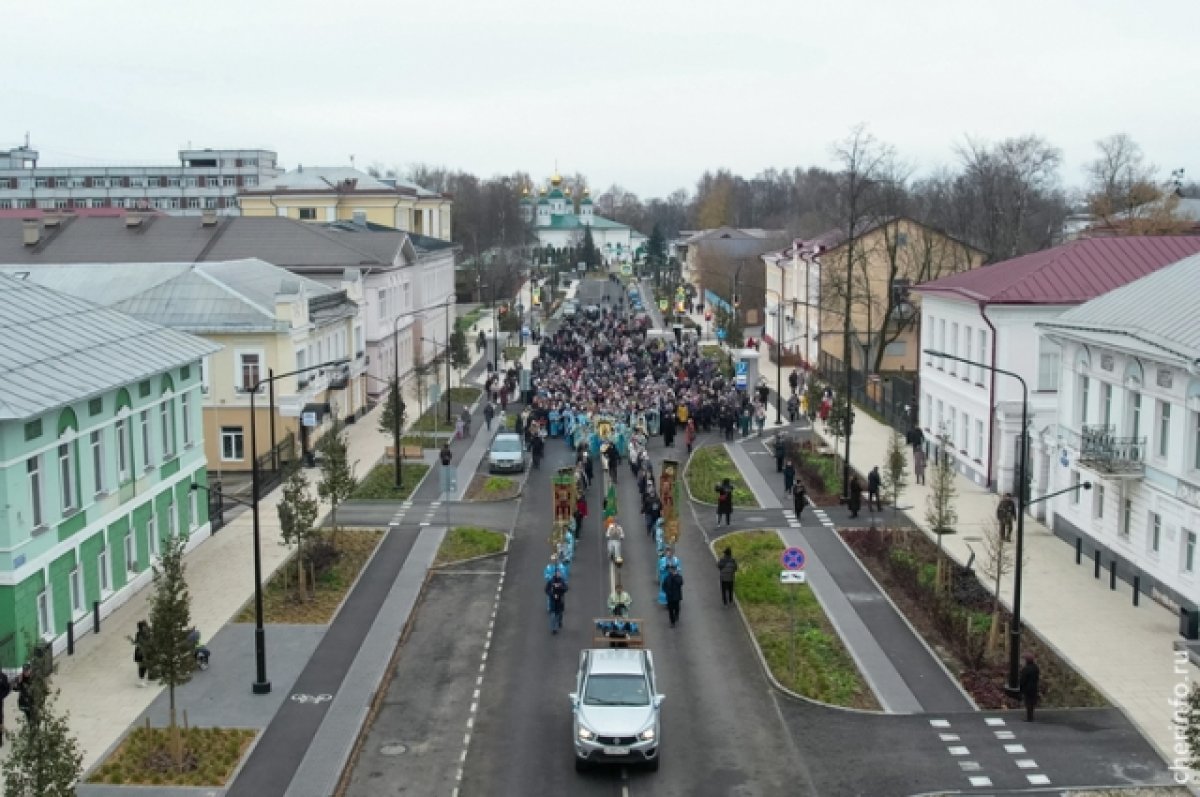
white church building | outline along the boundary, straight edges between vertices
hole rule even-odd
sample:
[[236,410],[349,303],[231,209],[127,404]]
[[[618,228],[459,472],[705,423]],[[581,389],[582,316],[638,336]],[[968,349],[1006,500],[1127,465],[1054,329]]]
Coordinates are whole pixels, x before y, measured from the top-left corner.
[[585,227],[591,229],[594,244],[607,262],[630,260],[633,252],[648,238],[631,227],[597,215],[589,191],[583,188],[577,211],[572,189],[565,185],[562,177],[556,173],[549,179],[549,184],[540,190],[535,201],[526,188],[520,202],[522,217],[537,237],[539,245],[560,248],[578,246],[583,240]]

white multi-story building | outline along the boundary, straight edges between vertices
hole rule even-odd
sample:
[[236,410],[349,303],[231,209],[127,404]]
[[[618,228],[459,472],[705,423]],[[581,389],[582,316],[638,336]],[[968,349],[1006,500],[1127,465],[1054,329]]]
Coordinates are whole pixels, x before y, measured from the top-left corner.
[[1141,590],[1170,605],[1200,603],[1200,339],[1200,316],[1196,311],[1196,289],[1200,284],[1200,255],[1193,255],[1040,324],[1042,334],[1062,348],[1057,430],[1033,442],[1053,456],[1047,476],[1051,492],[1091,481],[1091,492],[1074,491],[1052,499],[1051,525],[1055,533],[1072,543],[1081,538],[1088,557],[1100,550],[1106,570],[1115,560],[1119,576],[1130,581],[1137,575]]
[[820,248],[797,240],[789,248],[760,255],[765,267],[765,283],[766,320],[762,337],[767,344],[774,347],[778,336],[784,358],[797,356],[810,365],[815,363],[820,351],[821,295]]
[[39,165],[39,153],[27,145],[0,153],[0,211],[35,209],[53,211],[106,208],[157,210],[173,215],[201,215],[206,209],[224,215],[238,214],[238,190],[252,189],[280,174],[276,152],[256,149],[188,149],[179,151],[179,163],[159,166],[72,166],[48,167]]
[[[1103,238],[1073,241],[1065,245],[922,284],[915,288],[922,298],[919,424],[929,438],[947,437],[960,471],[978,484],[1004,491],[1015,491],[1024,393],[1019,380],[990,370],[986,365],[1017,374],[1028,387],[1028,432],[1035,440],[1057,431],[1061,353],[1059,344],[1040,335],[1036,324],[1052,321],[1064,312],[1199,251],[1200,236]],[[1032,498],[1048,492],[1049,451],[1039,451],[1030,456],[1027,478]],[[972,361],[972,365],[926,353],[930,349]],[[1046,505],[1037,503],[1035,514],[1044,515]]]

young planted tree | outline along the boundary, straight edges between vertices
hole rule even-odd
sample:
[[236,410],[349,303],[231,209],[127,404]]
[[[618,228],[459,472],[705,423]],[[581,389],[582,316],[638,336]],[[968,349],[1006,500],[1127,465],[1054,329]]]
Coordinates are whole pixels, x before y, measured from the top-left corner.
[[74,787],[82,772],[82,755],[77,741],[70,731],[67,714],[58,715],[54,704],[57,693],[50,685],[50,673],[44,668],[35,666],[28,681],[20,687],[29,700],[32,708],[30,720],[21,724],[20,729],[8,734],[11,744],[8,757],[3,764],[4,793],[10,797],[68,797],[75,794]]
[[181,535],[172,535],[165,542],[158,564],[153,567],[153,592],[150,599],[149,634],[147,641],[143,643],[143,656],[150,677],[167,687],[169,706],[169,726],[172,758],[176,767],[182,769],[184,762],[182,736],[177,722],[175,692],[177,687],[190,681],[195,668],[195,644],[191,638],[190,597],[185,577],[184,552],[186,538]]
[[1185,705],[1181,707],[1176,704],[1175,721],[1181,725],[1184,738],[1189,754],[1188,765],[1193,769],[1200,769],[1200,685],[1193,685],[1187,696]]
[[297,597],[306,598],[311,594],[306,585],[306,569],[312,565],[308,556],[311,543],[319,534],[315,524],[319,513],[319,503],[310,493],[308,483],[299,466],[295,464],[290,469],[283,485],[282,497],[277,506],[281,529],[282,544],[290,549],[295,547],[297,571]]
[[1002,578],[1013,570],[1015,562],[1015,548],[1001,535],[998,521],[993,518],[983,526],[983,552],[980,565],[981,572],[992,582],[993,594],[992,618],[986,645],[986,653],[990,658],[998,648],[1001,610],[1000,587]]
[[[403,431],[403,426],[406,416],[406,408],[397,379],[391,379],[389,390],[380,418],[378,427],[380,431],[392,435]],[[395,428],[399,423],[400,429]]]
[[317,443],[322,456],[321,467],[321,478],[318,484],[318,493],[321,499],[330,501],[331,511],[332,541],[335,548],[338,534],[337,513],[338,506],[349,498],[356,486],[353,467],[348,460],[348,450],[343,426],[339,423]]
[[956,473],[949,453],[951,442],[947,436],[941,434],[938,439],[940,444],[940,448],[930,471],[928,481],[930,491],[927,497],[926,520],[937,539],[938,560],[937,565],[937,584],[944,584],[945,565],[942,544],[942,535],[954,533],[958,517],[954,504],[957,496],[955,481]]
[[460,371],[460,383],[461,381],[461,371],[471,365],[471,357],[465,333],[462,329],[456,328],[452,334],[450,340],[450,348],[451,366]]
[[908,485],[907,446],[903,437],[898,430],[894,430],[890,438],[882,475],[883,488],[886,494],[891,495],[893,511],[893,522],[894,524],[898,513],[899,499],[900,495]]

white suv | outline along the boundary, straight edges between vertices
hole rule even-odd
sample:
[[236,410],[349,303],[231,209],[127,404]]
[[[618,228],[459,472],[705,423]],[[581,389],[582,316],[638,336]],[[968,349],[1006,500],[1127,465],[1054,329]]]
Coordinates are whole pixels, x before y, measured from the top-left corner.
[[582,771],[592,763],[644,763],[652,771],[659,769],[660,709],[664,696],[657,693],[652,653],[642,649],[587,649],[581,651],[575,692],[570,694],[574,717],[573,730],[576,769]]

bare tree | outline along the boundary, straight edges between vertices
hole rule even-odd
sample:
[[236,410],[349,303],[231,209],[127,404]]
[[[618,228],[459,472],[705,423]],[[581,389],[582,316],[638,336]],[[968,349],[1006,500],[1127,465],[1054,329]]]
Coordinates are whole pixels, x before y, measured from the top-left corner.
[[949,454],[952,444],[947,435],[943,434],[938,436],[939,446],[928,480],[930,491],[927,496],[926,519],[932,533],[936,536],[938,557],[937,568],[937,582],[940,586],[945,583],[944,576],[945,570],[942,543],[942,535],[955,533],[958,516],[954,505],[957,497],[957,492],[955,483],[956,473],[952,460]]
[[891,496],[893,525],[898,514],[900,495],[908,486],[907,447],[904,437],[898,430],[894,429],[889,441],[882,477],[884,493]]

